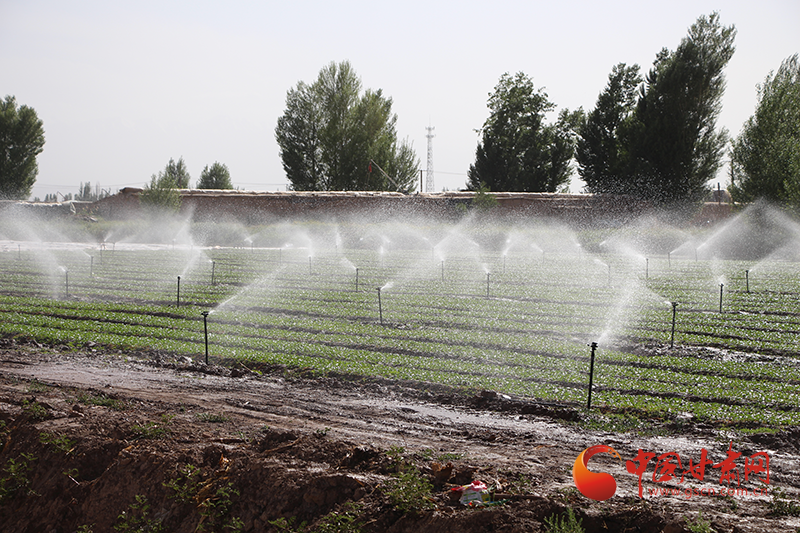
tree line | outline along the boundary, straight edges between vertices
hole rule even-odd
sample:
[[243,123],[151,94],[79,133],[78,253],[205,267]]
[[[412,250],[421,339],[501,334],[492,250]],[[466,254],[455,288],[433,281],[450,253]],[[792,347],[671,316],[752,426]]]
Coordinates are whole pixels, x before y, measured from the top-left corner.
[[[697,19],[675,50],[661,49],[646,75],[638,65],[617,64],[613,67],[593,109],[561,110],[552,123],[547,120],[557,109],[543,88],[537,88],[526,73],[503,74],[487,100],[489,115],[480,130],[474,161],[468,169],[465,189],[479,191],[562,192],[575,170],[584,181],[588,193],[634,195],[668,208],[692,206],[708,196],[708,182],[718,174],[726,154],[730,159],[730,191],[735,201],[748,202],[760,197],[800,208],[800,64],[797,53],[786,60],[759,85],[756,110],[734,140],[725,129],[717,127],[725,86],[724,69],[734,54],[735,26],[722,26],[718,12]],[[388,190],[412,193],[421,165],[410,143],[397,137],[393,100],[380,90],[365,89],[351,64],[346,61],[323,66],[313,83],[300,82],[286,93],[286,107],[274,130],[283,167],[292,190]],[[7,198],[27,198],[37,174],[36,158],[44,144],[44,129],[33,108],[17,105],[9,95],[0,104],[0,196]],[[175,189],[188,188],[190,177],[183,160],[172,161],[145,186],[141,200],[170,205],[180,200]],[[232,188],[228,167],[217,162],[202,171],[197,188]]]

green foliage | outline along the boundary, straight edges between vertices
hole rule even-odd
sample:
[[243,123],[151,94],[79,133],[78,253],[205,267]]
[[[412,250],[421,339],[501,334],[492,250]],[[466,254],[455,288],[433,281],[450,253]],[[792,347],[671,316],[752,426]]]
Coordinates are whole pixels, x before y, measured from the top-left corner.
[[93,393],[79,392],[76,399],[82,404],[106,407],[118,411],[125,410],[126,407],[124,402],[118,399],[112,398],[100,393]]
[[[393,190],[408,192],[414,188],[420,163],[407,141],[398,142],[396,132],[397,116],[391,112],[392,99],[384,96],[381,90],[368,90],[361,95],[361,81],[348,61],[332,63],[322,69],[316,81],[311,85],[301,82],[287,92],[285,113],[278,119],[275,135],[280,148],[283,167],[294,190]],[[372,168],[371,161],[375,162],[386,174]]]
[[28,474],[32,468],[32,464],[37,458],[31,454],[23,453],[16,459],[10,457],[6,462],[3,472],[4,476],[0,480],[0,504],[15,497],[20,494],[27,495],[32,493],[29,488],[30,482]]
[[574,151],[573,128],[577,126],[581,112],[575,114],[563,109],[556,123],[547,125],[544,121],[546,114],[554,110],[555,106],[542,89],[536,90],[531,79],[521,72],[512,77],[507,73],[502,76],[488,102],[490,115],[481,129],[481,141],[476,150],[475,163],[469,167],[467,186],[470,191],[488,187],[495,191],[542,192],[555,192],[570,179],[571,171],[570,163]]
[[298,533],[304,531],[307,525],[307,522],[302,522],[297,526],[294,525],[296,518],[294,516],[287,519],[284,516],[274,520],[268,520],[267,523],[278,531],[293,533]]
[[630,152],[622,146],[621,140],[626,138],[625,128],[630,126],[630,121],[636,109],[636,93],[643,80],[639,72],[639,65],[627,66],[624,62],[614,66],[608,78],[608,83],[599,96],[595,107],[587,116],[580,128],[576,149],[576,159],[578,163],[578,173],[585,182],[587,190],[596,193],[627,193],[629,185],[620,179],[631,171]]
[[208,164],[201,173],[200,178],[197,184],[197,189],[233,189],[233,187],[229,170],[227,166],[218,162],[214,162],[209,168]]
[[783,490],[777,487],[772,490],[772,496],[771,501],[767,504],[770,510],[769,514],[772,516],[800,516],[800,502],[787,496]]
[[171,433],[170,423],[174,415],[162,414],[159,422],[153,421],[149,421],[142,424],[137,424],[132,427],[132,432],[137,438],[154,440],[161,439],[168,437]]
[[163,531],[163,526],[160,519],[149,519],[151,505],[148,502],[146,497],[142,495],[136,495],[134,503],[130,504],[128,510],[122,511],[117,518],[117,522],[113,527],[115,531],[127,533],[159,533]]
[[229,531],[237,532],[243,530],[243,524],[238,517],[232,517],[228,516],[232,501],[232,496],[238,496],[239,492],[233,486],[230,482],[216,488],[212,496],[204,499],[199,503],[199,508],[201,519],[197,527],[196,531],[210,531],[214,532]]
[[223,414],[219,413],[199,413],[195,416],[201,421],[211,423],[223,423],[229,421],[229,417]]
[[174,178],[168,175],[161,173],[162,174],[152,176],[150,183],[145,186],[139,196],[140,204],[147,213],[151,215],[157,215],[174,213],[179,210],[181,203],[181,197],[179,192],[176,187]]
[[584,533],[584,529],[582,526],[582,520],[576,517],[575,513],[571,508],[567,508],[567,512],[562,516],[555,514],[545,518],[546,529],[547,533]]
[[341,509],[332,511],[321,518],[313,529],[313,533],[358,533],[362,531],[363,523],[359,518],[362,507],[359,503],[345,502],[341,507]]
[[59,435],[54,433],[42,432],[39,435],[39,441],[44,444],[52,445],[58,451],[65,454],[69,454],[76,444],[75,441],[69,438],[65,435]]
[[703,200],[708,192],[706,183],[715,176],[720,167],[727,134],[726,130],[716,131],[716,121],[720,112],[725,83],[722,72],[734,53],[735,28],[721,26],[717,12],[707,17],[702,15],[689,29],[688,35],[674,52],[665,49],[660,52],[642,87],[634,109],[632,105],[632,89],[639,81],[637,67],[616,66],[609,79],[609,84],[582,128],[578,160],[589,192],[609,192],[633,194],[665,207],[686,207]]
[[46,408],[40,403],[34,400],[30,400],[24,399],[22,403],[23,411],[28,417],[35,421],[39,421],[44,420],[48,418],[48,412]]
[[37,156],[42,152],[45,141],[43,123],[38,117],[34,109],[25,105],[17,107],[15,97],[7,95],[4,100],[0,100],[0,199],[9,199],[24,200],[28,197],[35,182],[38,171]]
[[744,125],[742,131],[733,144],[730,154],[732,163],[731,172],[732,184],[730,190],[735,201],[748,202],[761,198],[774,202],[789,204],[800,208],[800,130],[797,126],[800,122],[800,56],[795,54],[782,62],[777,72],[771,72],[758,90],[758,101],[755,112]]
[[471,207],[480,211],[489,211],[498,205],[498,201],[495,195],[491,195],[489,186],[481,184],[477,189],[471,203]]
[[179,472],[177,477],[163,483],[164,487],[172,490],[176,493],[170,496],[182,503],[191,503],[194,499],[198,492],[201,479],[200,476],[201,472],[199,467],[189,464],[178,468]]
[[433,486],[421,473],[417,468],[407,467],[393,476],[391,480],[386,483],[386,494],[394,507],[404,513],[417,513],[437,506],[431,498]]
[[711,527],[711,522],[703,518],[702,511],[699,511],[697,517],[693,520],[689,519],[688,517],[684,517],[688,529],[693,533],[716,533],[716,530]]

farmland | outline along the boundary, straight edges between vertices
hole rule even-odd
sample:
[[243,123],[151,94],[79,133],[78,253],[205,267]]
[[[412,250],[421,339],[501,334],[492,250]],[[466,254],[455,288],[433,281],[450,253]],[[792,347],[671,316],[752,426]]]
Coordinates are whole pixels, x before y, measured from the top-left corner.
[[57,345],[102,347],[116,350],[157,349],[202,360],[205,354],[204,325],[208,331],[208,350],[212,361],[258,369],[277,365],[324,374],[351,375],[443,384],[466,390],[490,389],[508,395],[576,406],[586,404],[591,343],[597,343],[592,407],[666,412],[742,424],[786,425],[800,422],[796,399],[800,385],[797,337],[800,327],[797,263],[783,256],[743,260],[708,251],[702,236],[688,246],[649,247],[548,227],[419,226],[375,223],[341,228],[334,224],[282,225],[226,246],[200,246],[183,237],[146,245],[121,242],[57,245],[29,241],[6,241],[0,256],[0,333]]

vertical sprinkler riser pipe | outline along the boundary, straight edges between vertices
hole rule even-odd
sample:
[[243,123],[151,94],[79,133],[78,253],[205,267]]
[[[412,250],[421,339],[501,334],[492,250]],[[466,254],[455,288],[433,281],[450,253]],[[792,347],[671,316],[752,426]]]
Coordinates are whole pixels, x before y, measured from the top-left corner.
[[381,292],[381,288],[379,287],[375,290],[377,290],[379,307],[379,319],[380,325],[383,325],[382,312]]
[[719,308],[719,312],[722,313],[723,311],[723,292],[724,284],[720,282],[720,291]]
[[750,292],[749,287],[749,270],[745,270],[746,280],[746,291],[749,295]]
[[594,367],[595,353],[597,346],[598,346],[596,342],[592,342],[589,346],[591,347],[590,365],[589,380],[589,384],[587,402],[587,409],[591,409],[591,404],[593,381],[593,371]]
[[181,276],[177,276],[177,286],[176,303],[176,307],[180,307],[180,284]]
[[359,268],[355,268],[355,291],[358,292],[359,280]]
[[674,348],[674,342],[676,322],[676,317],[678,302],[672,302],[672,311],[673,309],[672,318],[672,322],[671,337],[670,348]]
[[204,324],[205,351],[205,364],[208,366],[209,362],[208,335],[207,320],[209,313],[208,311],[203,311],[202,313]]
[[211,263],[212,263],[211,278],[211,285],[214,286],[215,286],[215,261],[212,260]]

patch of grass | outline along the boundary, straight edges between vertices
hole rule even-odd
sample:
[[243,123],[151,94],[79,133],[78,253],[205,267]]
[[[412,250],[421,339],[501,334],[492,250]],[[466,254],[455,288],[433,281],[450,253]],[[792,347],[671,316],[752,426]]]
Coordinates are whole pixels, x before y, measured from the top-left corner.
[[121,411],[125,409],[125,405],[123,401],[109,397],[103,394],[80,393],[77,397],[79,402],[86,405],[101,406],[109,408],[117,411]]
[[144,495],[136,495],[136,501],[128,506],[129,508],[118,515],[117,522],[113,527],[115,531],[127,533],[159,533],[163,531],[163,526],[160,519],[152,519],[148,518],[150,511],[150,505]]
[[782,489],[778,488],[772,489],[772,498],[768,505],[770,510],[769,514],[772,516],[800,516],[800,503],[796,500],[789,498]]
[[362,531],[363,524],[359,519],[359,515],[362,509],[362,505],[352,502],[345,502],[338,511],[334,510],[321,518],[314,528],[314,533],[358,533]]
[[156,440],[165,438],[170,435],[172,430],[169,426],[174,415],[161,414],[160,422],[150,421],[140,425],[139,424],[132,426],[132,431],[137,438]]
[[48,412],[46,408],[40,403],[34,400],[30,401],[26,399],[22,401],[23,412],[30,418],[35,421],[40,421],[44,420],[48,418]]
[[693,521],[687,517],[684,517],[688,529],[693,533],[716,533],[716,530],[711,527],[711,522],[703,518],[701,510]]
[[34,378],[30,382],[27,388],[27,392],[31,393],[44,392],[50,390],[50,386],[39,381],[38,379]]
[[289,533],[298,533],[304,531],[307,525],[305,521],[296,526],[294,524],[297,518],[293,516],[288,519],[281,517],[277,519],[268,521],[268,524],[277,530],[277,531]]
[[582,520],[576,517],[574,511],[568,507],[566,513],[560,517],[556,513],[544,519],[547,533],[584,533],[585,531],[582,525]]
[[198,413],[196,416],[197,419],[203,422],[212,423],[223,423],[231,420],[223,414],[217,413]]
[[0,480],[0,503],[12,499],[20,494],[28,495],[34,493],[29,489],[30,481],[28,474],[32,467],[32,463],[36,461],[36,457],[31,454],[23,453],[17,459],[9,458],[3,470],[4,475]]
[[443,453],[436,456],[436,460],[440,462],[445,463],[449,461],[455,461],[464,458],[464,453]]
[[60,435],[53,433],[41,432],[39,435],[39,441],[43,444],[48,444],[53,446],[58,451],[66,455],[70,453],[76,444],[73,440],[64,435]]
[[394,475],[391,480],[387,482],[385,492],[393,506],[398,510],[404,513],[418,513],[427,509],[435,508],[437,504],[430,498],[434,487],[426,478],[425,479],[417,468],[409,467],[404,469],[399,473]]

